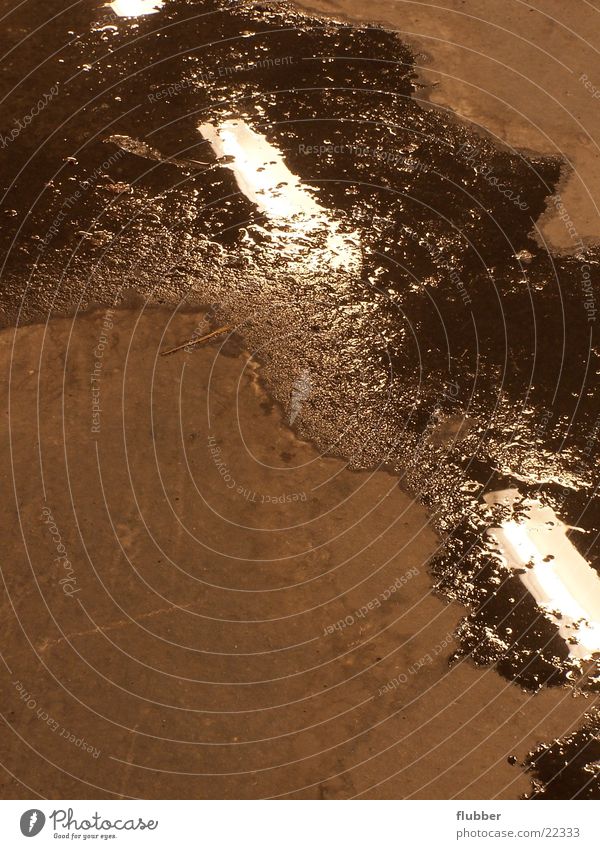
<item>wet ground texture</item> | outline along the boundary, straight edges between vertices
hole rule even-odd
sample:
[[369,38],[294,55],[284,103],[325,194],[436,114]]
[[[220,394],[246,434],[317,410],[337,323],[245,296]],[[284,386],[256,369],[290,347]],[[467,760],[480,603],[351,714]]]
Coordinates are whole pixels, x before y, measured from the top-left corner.
[[[169,0],[158,13],[133,19],[116,17],[109,8],[48,2],[42,12],[25,2],[2,23],[13,51],[3,55],[2,189],[2,312],[4,324],[35,322],[52,314],[71,314],[94,302],[115,303],[139,298],[186,307],[212,302],[214,321],[236,325],[259,361],[272,394],[287,410],[297,375],[309,372],[312,388],[295,423],[299,433],[358,468],[386,467],[430,507],[446,546],[433,571],[440,593],[463,602],[472,612],[460,627],[461,653],[531,690],[562,684],[597,693],[599,683],[595,663],[570,658],[568,647],[517,576],[495,554],[486,532],[503,517],[482,500],[485,493],[512,488],[551,507],[572,530],[569,538],[595,570],[600,517],[596,499],[600,401],[593,395],[599,369],[596,322],[600,291],[599,255],[593,249],[577,257],[554,256],[536,240],[536,225],[558,187],[562,164],[499,149],[445,114],[416,104],[412,54],[392,32],[308,18],[284,4],[188,2]],[[219,162],[197,126],[238,118],[266,137],[347,235],[359,234],[361,261],[358,271],[318,267],[282,255],[269,235],[270,223],[240,190],[226,162]],[[563,749],[579,745],[576,735],[534,760],[547,796],[561,796],[548,772]],[[58,92],[14,140],[9,139],[13,116],[23,116],[52,85]],[[600,791],[584,757],[570,761],[570,776],[580,769],[586,795]]]

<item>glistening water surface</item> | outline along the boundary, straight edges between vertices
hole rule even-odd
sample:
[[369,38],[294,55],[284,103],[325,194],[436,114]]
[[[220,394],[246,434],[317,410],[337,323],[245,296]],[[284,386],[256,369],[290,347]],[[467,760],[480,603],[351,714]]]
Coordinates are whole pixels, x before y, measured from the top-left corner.
[[528,689],[561,684],[597,692],[599,511],[596,498],[600,403],[594,393],[599,367],[596,323],[600,283],[599,256],[594,250],[570,258],[555,256],[536,239],[536,222],[548,206],[557,206],[567,227],[570,217],[556,194],[562,163],[503,150],[443,113],[421,105],[410,51],[394,33],[311,18],[284,4],[194,2],[78,4],[70,8],[51,0],[44,28],[20,44],[24,32],[33,30],[29,5],[11,13],[6,30],[16,49],[3,60],[8,115],[27,115],[32,106],[16,83],[29,73],[29,90],[47,94],[46,103],[17,135],[2,134],[4,197],[2,203],[3,315],[6,325],[74,311],[93,301],[116,302],[133,290],[160,303],[218,304],[215,321],[236,325],[260,360],[272,394],[287,409],[299,376],[310,375],[310,390],[293,422],[301,434],[357,467],[386,466],[430,507],[446,548],[434,567],[438,591],[465,604],[471,612],[460,627],[461,651]]

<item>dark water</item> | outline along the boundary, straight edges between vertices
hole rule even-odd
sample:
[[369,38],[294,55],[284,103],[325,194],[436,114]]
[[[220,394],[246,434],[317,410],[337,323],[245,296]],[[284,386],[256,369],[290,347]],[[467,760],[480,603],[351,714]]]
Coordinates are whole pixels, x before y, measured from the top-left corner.
[[598,734],[600,719],[597,709],[589,715],[585,724],[579,729],[563,739],[541,746],[529,755],[524,766],[536,776],[530,799],[598,799],[597,789],[600,755],[600,740]]
[[[594,392],[599,367],[595,310],[600,300],[600,257],[595,252],[564,259],[540,248],[533,231],[561,177],[561,161],[526,157],[497,148],[445,114],[419,105],[411,52],[393,33],[307,18],[284,5],[169,0],[159,14],[128,20],[91,5],[52,2],[35,12],[40,34],[21,40],[32,29],[33,5],[27,2],[9,16],[4,35],[15,49],[3,59],[3,136],[53,84],[59,92],[16,138],[2,148],[2,313],[4,323],[36,321],[50,313],[71,313],[91,303],[138,296],[181,306],[216,303],[215,321],[236,323],[261,362],[274,396],[286,407],[297,374],[310,372],[312,389],[295,424],[302,434],[356,466],[388,467],[433,510],[446,549],[433,568],[440,593],[463,602],[472,611],[460,627],[461,651],[528,689],[561,684],[596,693],[596,665],[574,660],[552,621],[542,613],[520,579],[494,557],[485,531],[498,519],[482,500],[485,493],[513,487],[553,508],[564,523],[578,528],[569,538],[594,569],[598,569],[597,443],[600,403]],[[310,186],[344,233],[360,232],[361,271],[350,273],[324,266],[306,273],[274,247],[264,215],[239,190],[232,172],[216,159],[197,126],[240,117],[281,151],[289,168]],[[549,780],[555,749],[534,763],[549,797],[574,787]],[[588,782],[584,749],[568,773]],[[594,774],[584,793],[600,795],[598,777]]]

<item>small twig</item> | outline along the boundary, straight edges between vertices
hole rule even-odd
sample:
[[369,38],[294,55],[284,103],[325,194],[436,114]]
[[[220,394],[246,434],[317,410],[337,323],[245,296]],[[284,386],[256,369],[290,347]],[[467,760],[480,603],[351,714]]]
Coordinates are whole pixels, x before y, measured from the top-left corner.
[[201,344],[206,341],[231,329],[230,325],[225,325],[201,337],[189,340],[186,342],[170,349],[166,350],[160,352],[160,356],[166,356],[174,353],[178,351],[192,346]]

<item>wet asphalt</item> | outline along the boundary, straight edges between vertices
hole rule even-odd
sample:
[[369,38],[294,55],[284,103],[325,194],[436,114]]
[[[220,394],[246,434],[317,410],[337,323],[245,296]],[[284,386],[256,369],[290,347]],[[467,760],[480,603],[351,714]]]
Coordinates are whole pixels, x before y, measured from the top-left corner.
[[[600,516],[596,495],[600,403],[594,391],[600,367],[597,334],[600,293],[600,254],[583,246],[576,257],[559,256],[537,238],[536,221],[560,203],[561,162],[506,151],[424,102],[410,50],[394,33],[306,17],[284,4],[168,1],[159,13],[135,19],[118,18],[106,7],[50,1],[42,13],[27,2],[7,16],[2,63],[1,180],[2,322],[7,325],[35,322],[52,315],[71,315],[95,303],[137,303],[142,299],[191,309],[211,304],[215,324],[233,323],[260,363],[272,395],[287,409],[296,374],[310,373],[312,390],[295,425],[301,435],[355,468],[386,467],[430,508],[445,551],[431,567],[438,592],[463,603],[471,611],[460,627],[461,652],[527,689],[564,685],[592,694],[600,689],[596,666],[572,660],[553,623],[543,615],[519,579],[494,557],[486,532],[499,516],[482,502],[484,493],[512,487],[551,506],[572,530],[570,540],[597,571]],[[216,159],[197,125],[241,117],[283,153],[287,166],[307,184],[345,233],[360,233],[362,264],[359,274],[324,267],[305,273],[264,235],[270,223],[240,191],[232,172]],[[598,778],[587,771],[590,728],[534,754],[529,765],[540,782],[534,796],[600,796]],[[15,135],[12,128],[46,94],[44,107]],[[568,779],[554,778],[569,751]],[[568,210],[558,207],[568,227]]]

